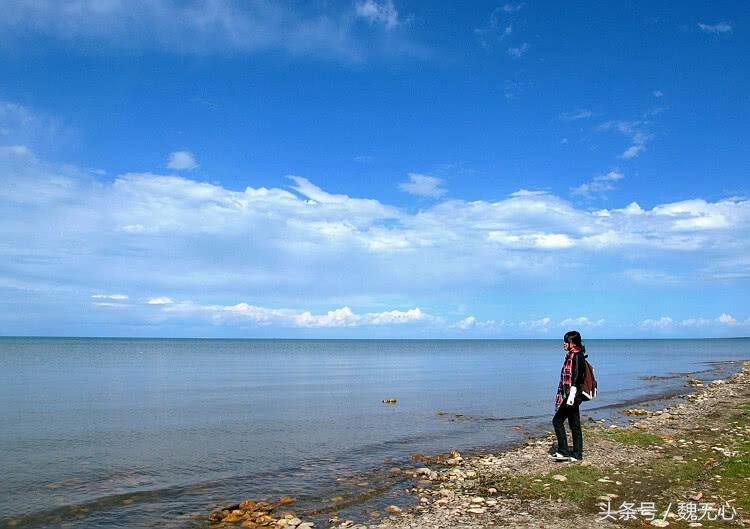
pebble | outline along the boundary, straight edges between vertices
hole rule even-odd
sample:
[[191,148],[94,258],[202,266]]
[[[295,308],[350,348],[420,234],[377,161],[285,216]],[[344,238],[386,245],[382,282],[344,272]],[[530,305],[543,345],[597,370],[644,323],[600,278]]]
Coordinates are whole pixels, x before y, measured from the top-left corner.
[[557,474],[552,476],[552,479],[563,482],[563,481],[567,481],[568,478],[566,476],[559,474]]
[[473,507],[475,508],[471,508],[467,509],[467,513],[468,512],[476,514],[482,514],[486,513],[486,508],[482,507]]

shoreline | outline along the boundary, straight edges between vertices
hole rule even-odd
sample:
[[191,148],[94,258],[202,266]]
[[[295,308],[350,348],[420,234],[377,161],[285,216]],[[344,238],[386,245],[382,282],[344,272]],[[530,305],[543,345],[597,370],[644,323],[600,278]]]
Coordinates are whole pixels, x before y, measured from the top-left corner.
[[[595,513],[581,511],[580,505],[565,503],[550,497],[523,500],[513,496],[519,494],[515,486],[504,491],[502,486],[488,487],[485,482],[509,474],[528,475],[531,471],[540,474],[561,466],[545,457],[554,436],[549,432],[527,433],[526,439],[519,439],[496,446],[471,449],[463,457],[456,453],[453,462],[446,456],[421,460],[421,468],[405,467],[399,470],[401,479],[372,496],[366,496],[360,501],[335,503],[307,512],[304,517],[313,521],[303,522],[288,511],[275,521],[271,515],[265,520],[272,527],[323,527],[369,529],[403,529],[417,527],[463,527],[470,529],[489,527],[555,527],[562,507],[566,519],[574,516],[579,527],[607,527],[607,522],[597,522]],[[732,388],[746,376],[750,377],[750,360],[732,360],[712,363],[708,369],[673,374],[669,378],[684,378],[686,382],[678,392],[674,388],[617,404],[583,411],[585,461],[581,464],[561,464],[570,468],[602,468],[608,465],[650,461],[644,454],[635,452],[628,444],[613,445],[608,439],[600,439],[602,431],[622,436],[634,430],[645,433],[639,425],[646,418],[671,416],[675,410],[695,408],[695,401],[705,401],[705,395],[715,387]],[[395,491],[404,496],[396,504],[383,508],[384,503],[375,511],[362,511],[359,516],[338,516],[339,512],[365,506],[378,497]],[[607,457],[603,447],[634,458],[628,459]],[[605,419],[593,419],[591,412],[614,409],[618,411],[606,414]],[[234,523],[221,523],[222,518],[215,515],[213,527],[238,527]],[[697,374],[708,375],[710,381],[705,384],[695,382]],[[627,408],[637,405],[649,407],[629,414]],[[246,521],[244,527],[258,527],[253,521]],[[726,381],[718,377],[732,373]],[[604,422],[610,422],[609,429],[602,428]],[[429,468],[437,458],[437,467]],[[559,527],[569,526],[569,521]]]
[[[584,423],[584,461],[580,463],[557,463],[546,456],[555,436],[527,440],[522,446],[494,454],[468,456],[458,468],[430,470],[431,487],[415,486],[411,490],[418,502],[417,507],[373,524],[337,523],[336,528],[375,529],[403,529],[417,527],[459,527],[469,529],[489,527],[619,527],[624,526],[721,527],[750,525],[750,508],[745,502],[750,500],[750,476],[724,491],[727,497],[702,491],[716,486],[704,479],[721,481],[721,465],[750,465],[744,452],[731,445],[732,436],[744,441],[750,434],[750,361],[740,361],[740,370],[726,379],[719,379],[705,385],[691,384],[697,391],[686,396],[684,402],[668,405],[661,409],[627,416],[629,425],[621,427]],[[618,501],[654,501],[648,497],[636,498],[618,494],[625,486],[625,479],[611,477],[653,473],[653,466],[672,464],[690,466],[697,472],[690,480],[677,478],[674,501],[698,498],[706,502],[723,498],[737,510],[733,521],[682,521],[672,512],[665,522],[637,520],[599,521],[598,504],[609,496],[613,509]],[[656,492],[643,480],[632,480],[632,491]],[[739,432],[735,423],[738,409],[749,416]],[[682,451],[708,457],[700,462],[677,453]],[[580,477],[609,474],[589,483]],[[656,477],[669,483],[670,472]],[[707,437],[701,441],[699,431]],[[733,434],[726,439],[725,430]],[[702,470],[712,477],[703,476]]]

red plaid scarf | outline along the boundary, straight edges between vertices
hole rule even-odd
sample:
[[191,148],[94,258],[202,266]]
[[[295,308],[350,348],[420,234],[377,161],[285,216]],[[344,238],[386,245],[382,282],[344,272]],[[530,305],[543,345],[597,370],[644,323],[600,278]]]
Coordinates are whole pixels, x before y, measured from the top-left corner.
[[555,400],[555,410],[557,411],[569,394],[572,383],[572,362],[575,354],[582,350],[573,344],[566,353],[561,372],[560,379]]

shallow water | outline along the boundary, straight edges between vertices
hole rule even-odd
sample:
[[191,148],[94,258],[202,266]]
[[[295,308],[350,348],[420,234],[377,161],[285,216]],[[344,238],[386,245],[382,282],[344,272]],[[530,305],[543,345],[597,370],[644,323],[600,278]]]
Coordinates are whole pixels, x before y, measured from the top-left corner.
[[[320,509],[332,495],[349,498],[352,512],[363,507],[361,494],[369,490],[376,499],[388,494],[395,481],[385,469],[405,463],[413,452],[430,453],[493,447],[521,439],[524,434],[548,430],[563,352],[559,340],[475,341],[189,340],[1,338],[0,343],[0,469],[0,527],[68,527],[78,529],[98,527],[203,527],[206,514],[218,503],[291,495],[299,500],[293,507],[298,512]],[[724,376],[737,365],[722,362],[750,358],[750,339],[708,340],[590,340],[586,345],[600,385],[600,397],[583,407],[594,417],[618,412],[616,407],[661,394],[683,391],[684,376],[644,381],[643,377],[705,370],[698,378]],[[380,403],[386,396],[399,399],[395,406]]]

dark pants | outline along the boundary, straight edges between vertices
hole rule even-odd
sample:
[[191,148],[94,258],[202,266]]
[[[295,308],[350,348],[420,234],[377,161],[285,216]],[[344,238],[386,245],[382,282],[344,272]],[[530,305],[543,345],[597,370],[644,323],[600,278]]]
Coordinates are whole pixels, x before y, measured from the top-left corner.
[[[582,457],[583,443],[579,409],[580,405],[580,401],[576,399],[573,405],[569,406],[564,403],[559,407],[553,418],[553,424],[558,444],[558,450],[562,453],[568,452],[574,457],[579,459]],[[569,451],[564,423],[567,418],[571,430],[573,442],[573,450]]]

